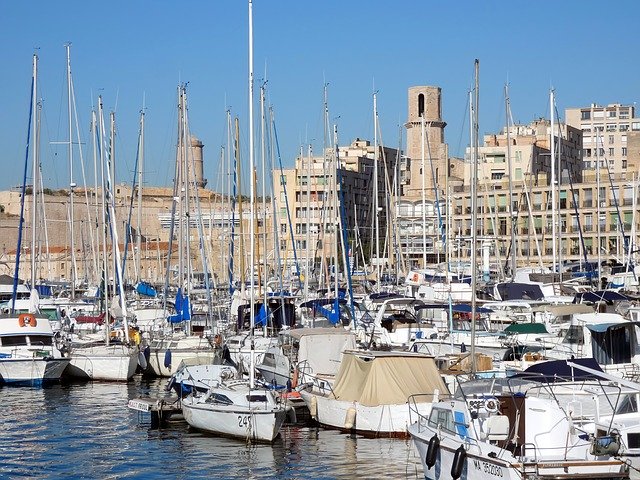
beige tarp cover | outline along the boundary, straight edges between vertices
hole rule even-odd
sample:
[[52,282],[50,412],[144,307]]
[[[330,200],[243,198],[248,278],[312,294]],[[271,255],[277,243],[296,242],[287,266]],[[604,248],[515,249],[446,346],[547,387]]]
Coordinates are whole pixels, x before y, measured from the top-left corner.
[[553,305],[547,305],[535,306],[532,310],[537,311],[543,311],[548,312],[555,316],[562,316],[574,314],[585,313],[593,313],[595,309],[591,306],[583,304],[575,304]]
[[447,394],[448,390],[441,377],[432,357],[408,354],[402,355],[385,355],[359,356],[353,353],[345,352],[342,362],[333,387],[333,392],[337,400],[356,401],[365,406],[374,406],[390,404],[401,404],[406,403],[409,396],[416,394],[432,394],[437,388],[441,394]]

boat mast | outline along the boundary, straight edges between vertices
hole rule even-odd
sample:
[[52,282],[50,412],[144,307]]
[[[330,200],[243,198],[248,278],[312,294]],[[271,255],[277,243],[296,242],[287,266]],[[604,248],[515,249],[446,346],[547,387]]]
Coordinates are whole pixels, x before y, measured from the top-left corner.
[[141,112],[140,121],[139,153],[138,168],[138,183],[137,200],[138,204],[137,221],[136,246],[137,252],[135,257],[136,261],[136,272],[138,272],[138,281],[142,281],[141,266],[141,243],[142,221],[142,196],[144,153],[144,121],[145,113],[144,100],[143,102],[143,107]]
[[515,235],[516,225],[516,217],[517,213],[513,208],[514,201],[513,194],[513,182],[512,178],[513,174],[511,154],[511,145],[509,120],[510,102],[508,87],[508,85],[505,85],[505,104],[506,126],[507,148],[507,161],[508,175],[509,197],[509,210],[511,218],[511,280],[513,283],[516,270],[516,239]]
[[32,167],[33,171],[32,178],[32,200],[31,231],[32,235],[31,242],[31,289],[35,288],[36,282],[36,261],[35,257],[36,251],[37,208],[37,205],[39,181],[38,177],[39,171],[39,137],[37,99],[37,73],[38,57],[36,53],[33,56],[33,81],[32,104],[35,108],[35,114],[32,119],[33,123],[34,139],[34,144],[32,160]]
[[477,242],[477,193],[478,163],[479,143],[478,139],[479,133],[478,121],[479,93],[479,60],[475,59],[475,76],[473,121],[473,132],[474,138],[472,162],[471,197],[471,224],[472,228],[471,255],[471,285],[472,289],[471,306],[471,347],[470,351],[471,359],[471,373],[476,374],[475,342],[476,328],[476,297],[477,275],[477,250],[476,246]]
[[67,63],[67,89],[68,111],[68,150],[70,181],[70,189],[69,193],[70,201],[70,239],[71,261],[71,298],[75,299],[76,293],[75,289],[76,277],[76,263],[75,254],[74,231],[74,203],[73,201],[75,185],[73,171],[73,154],[72,131],[72,104],[71,81],[70,49],[71,43],[65,44]]
[[423,111],[421,114],[421,182],[422,202],[421,206],[422,214],[422,251],[423,263],[422,268],[426,268],[427,263],[426,258],[426,208],[425,163],[425,114]]
[[550,148],[551,170],[551,192],[552,214],[552,271],[557,272],[557,255],[556,244],[557,236],[556,213],[556,178],[555,155],[554,123],[554,91],[552,88],[550,91]]
[[254,300],[255,295],[254,286],[255,245],[254,241],[255,233],[254,229],[255,205],[255,182],[253,173],[255,160],[254,155],[253,100],[254,96],[253,64],[253,14],[252,9],[253,5],[252,0],[248,1],[248,12],[249,16],[248,23],[249,43],[248,41],[249,53],[248,57],[249,63],[248,89],[249,115],[249,161],[250,183],[250,328],[251,338],[250,361],[250,387],[252,390],[255,386],[255,374],[254,370],[255,358],[255,345],[253,337],[255,307]]
[[380,292],[380,256],[379,233],[379,196],[378,173],[379,156],[378,149],[378,139],[377,135],[378,131],[377,93],[374,91],[373,96],[374,122],[374,170],[373,175],[374,199],[375,239],[376,267],[376,290]]

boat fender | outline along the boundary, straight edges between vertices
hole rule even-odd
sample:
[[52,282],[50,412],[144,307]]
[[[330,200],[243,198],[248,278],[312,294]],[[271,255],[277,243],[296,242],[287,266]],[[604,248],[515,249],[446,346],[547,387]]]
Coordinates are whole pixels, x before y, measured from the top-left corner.
[[309,407],[310,416],[315,420],[317,420],[317,399],[315,395],[312,395],[309,404],[308,409]]
[[297,368],[295,368],[293,374],[293,376],[291,382],[291,388],[293,389],[297,387],[298,383],[298,381],[299,373]]
[[37,326],[37,321],[34,314],[25,313],[19,315],[18,320],[19,326],[22,327],[28,326],[35,327]]
[[150,358],[151,351],[150,346],[147,345],[144,349],[143,351],[145,359],[148,365]]
[[145,355],[143,351],[139,351],[138,358],[138,363],[140,367],[142,370],[146,370],[148,366],[147,359],[146,361]]
[[466,451],[463,445],[460,446],[455,452],[450,473],[453,480],[459,479],[461,475],[466,462],[466,455],[467,457]]
[[347,411],[345,417],[344,427],[349,430],[353,429],[355,427],[356,417],[356,410],[354,407],[350,407]]
[[285,406],[286,418],[287,423],[294,424],[298,423],[297,422],[297,417],[295,409],[290,405]]
[[171,366],[172,355],[170,349],[167,349],[165,353],[164,362],[165,369],[166,368],[170,368]]
[[440,444],[438,436],[434,435],[429,441],[425,459],[425,463],[430,470],[435,464]]

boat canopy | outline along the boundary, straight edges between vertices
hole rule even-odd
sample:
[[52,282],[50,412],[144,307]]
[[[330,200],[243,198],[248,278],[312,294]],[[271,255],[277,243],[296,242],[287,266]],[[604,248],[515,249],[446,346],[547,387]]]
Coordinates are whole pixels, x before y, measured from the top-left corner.
[[536,311],[547,312],[556,317],[560,317],[573,314],[592,313],[594,312],[594,308],[592,306],[584,304],[558,304],[554,305],[550,304],[543,304],[545,305],[536,306],[531,310]]
[[545,298],[541,288],[538,284],[512,282],[498,283],[496,287],[497,289],[501,300],[515,300],[519,299],[528,300],[541,300]]
[[576,294],[574,301],[576,304],[582,301],[591,302],[595,302],[604,301],[610,303],[616,301],[629,301],[630,298],[618,292],[610,290],[604,290],[606,291],[584,292]]
[[[355,336],[352,332],[338,328],[311,328],[307,329],[299,329],[305,331],[304,334],[299,336],[298,360],[307,363],[302,368],[309,368],[314,374],[323,375],[335,375],[341,362],[342,354],[344,350],[356,348],[356,343]],[[296,337],[301,332],[298,330],[291,330],[291,336]]]
[[527,323],[514,323],[508,326],[503,331],[508,334],[549,334],[544,324],[532,322]]
[[405,404],[409,396],[419,394],[432,394],[437,390],[441,394],[448,394],[448,390],[439,373],[433,357],[419,354],[382,352],[353,352],[345,351],[342,362],[333,387],[333,394],[337,400],[352,402],[358,402],[365,406],[371,406]]

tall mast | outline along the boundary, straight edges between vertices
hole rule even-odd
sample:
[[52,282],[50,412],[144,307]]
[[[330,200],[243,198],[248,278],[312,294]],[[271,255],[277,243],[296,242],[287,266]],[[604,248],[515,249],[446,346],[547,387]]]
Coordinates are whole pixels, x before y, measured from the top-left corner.
[[32,178],[32,200],[31,231],[32,235],[31,244],[31,289],[35,288],[36,282],[36,240],[37,218],[37,205],[39,182],[38,176],[39,170],[39,137],[37,99],[37,71],[38,57],[36,53],[33,56],[33,82],[32,105],[36,108],[32,120],[33,121],[34,143],[32,162],[32,167],[33,171]]
[[507,152],[508,183],[509,187],[509,211],[511,218],[511,278],[513,282],[514,280],[516,269],[516,239],[515,235],[516,225],[516,217],[517,213],[513,209],[514,200],[513,195],[513,183],[512,178],[513,174],[511,154],[510,126],[509,122],[510,102],[508,89],[508,85],[505,85],[505,108],[506,120]]
[[600,168],[599,145],[598,141],[599,139],[599,134],[596,129],[596,164],[597,162],[596,171],[596,182],[597,190],[596,195],[597,207],[596,211],[597,215],[596,225],[597,225],[597,248],[598,262],[598,283],[602,277],[601,266],[602,261],[601,254],[601,230],[600,225],[601,207],[600,188],[601,177]]
[[378,126],[377,97],[377,92],[374,92],[373,97],[374,119],[374,170],[373,174],[374,192],[374,209],[375,231],[376,272],[376,289],[380,292],[380,256],[379,233],[379,202],[378,169],[378,140],[377,136]]
[[249,161],[250,183],[250,326],[251,330],[250,379],[250,387],[254,389],[255,383],[254,362],[255,346],[253,338],[253,334],[255,309],[254,300],[255,296],[254,287],[255,243],[254,244],[255,233],[254,229],[255,201],[254,162],[255,164],[254,151],[253,104],[254,93],[253,90],[254,86],[253,73],[253,23],[252,0],[249,0],[248,4],[249,12],[249,26],[248,30],[249,36],[249,71],[248,86],[249,96],[248,100],[249,104]]
[[70,190],[69,194],[70,198],[70,236],[71,262],[71,298],[75,300],[76,266],[75,252],[74,231],[74,214],[73,201],[75,185],[73,171],[73,154],[72,131],[72,104],[71,81],[70,48],[71,43],[65,44],[67,63],[67,89],[68,111],[68,151],[70,180]]
[[550,91],[550,148],[551,170],[551,192],[552,214],[552,271],[557,272],[557,255],[556,244],[557,236],[556,213],[556,178],[555,155],[554,123],[554,91],[552,88]]
[[426,209],[425,164],[425,122],[424,111],[421,114],[421,184],[422,202],[421,206],[422,214],[422,251],[423,263],[422,267],[426,269]]
[[[310,255],[313,251],[310,247],[310,243],[311,211],[310,197],[311,193],[311,174],[312,152],[312,147],[310,143],[308,146],[307,159],[307,213],[306,218],[307,222],[306,229],[306,244],[307,248],[304,290],[304,298],[308,300],[309,286],[309,277],[311,273],[311,262]],[[303,158],[301,150],[301,161]]]
[[479,60],[475,59],[475,90],[474,95],[475,99],[474,104],[474,121],[473,126],[474,136],[472,172],[471,189],[471,219],[472,231],[471,254],[471,287],[472,292],[471,305],[471,347],[470,351],[471,359],[471,373],[476,374],[475,342],[476,328],[476,297],[477,275],[477,189],[478,172],[479,132],[478,121],[479,99]]
[[137,199],[138,203],[136,245],[137,253],[135,257],[136,261],[136,270],[138,273],[138,281],[142,280],[141,269],[141,243],[142,221],[142,192],[144,165],[144,121],[145,113],[143,104],[140,120],[139,155],[137,177],[138,175],[138,184]]

